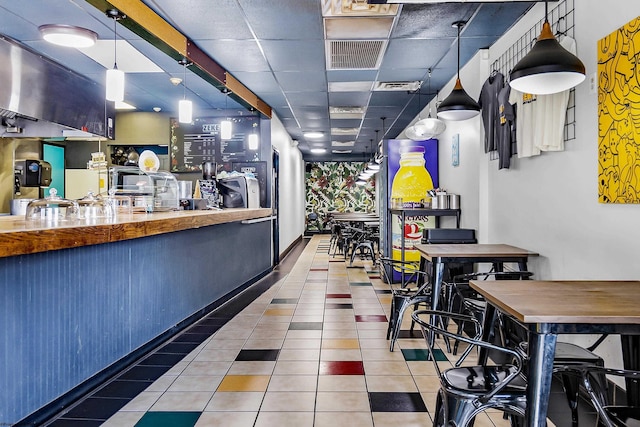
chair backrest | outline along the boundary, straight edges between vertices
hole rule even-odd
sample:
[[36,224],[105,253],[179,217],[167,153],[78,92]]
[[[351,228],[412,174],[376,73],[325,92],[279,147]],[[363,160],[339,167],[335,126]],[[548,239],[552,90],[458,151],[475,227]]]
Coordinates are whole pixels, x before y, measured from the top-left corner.
[[451,243],[453,244],[458,243],[462,244],[467,243],[477,243],[474,229],[446,228],[424,228],[423,233],[422,244],[447,243]]
[[[478,400],[482,403],[486,403],[509,384],[512,380],[521,375],[523,363],[523,358],[517,351],[492,344],[481,340],[482,330],[480,322],[474,317],[457,313],[431,310],[419,310],[412,313],[412,319],[421,327],[428,349],[430,357],[434,364],[436,371],[440,377],[442,374],[438,363],[434,355],[434,334],[466,343],[472,346],[483,348],[504,353],[509,356],[512,363],[506,365],[508,373],[502,380],[497,382],[492,390]],[[472,337],[452,332],[446,329],[446,325],[449,320],[453,320],[454,322],[471,323],[474,327],[475,332]],[[463,355],[461,360],[467,356]],[[460,364],[456,362],[456,367]]]

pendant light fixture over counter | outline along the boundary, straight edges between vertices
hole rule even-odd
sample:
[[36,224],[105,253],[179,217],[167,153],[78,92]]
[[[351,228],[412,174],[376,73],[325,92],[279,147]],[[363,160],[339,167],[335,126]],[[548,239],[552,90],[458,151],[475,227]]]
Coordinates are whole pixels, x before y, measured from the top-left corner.
[[455,85],[451,93],[437,108],[437,116],[443,120],[456,121],[460,121],[469,119],[478,115],[480,111],[480,107],[478,103],[467,94],[462,85],[460,79],[460,33],[466,22],[462,21],[457,21],[452,24],[453,27],[457,27],[457,47],[458,51],[457,64],[457,77]]
[[183,70],[184,74],[182,82],[183,84],[183,99],[179,101],[179,123],[191,123],[193,119],[193,106],[192,101],[186,99],[186,72],[187,66],[192,65],[187,59],[179,60],[179,64],[183,65]]
[[[232,132],[233,134],[232,125],[231,119],[227,118],[222,120],[220,126],[220,134],[222,140],[228,140],[232,138]],[[222,89],[225,94],[225,115],[227,108],[228,97],[231,92],[228,88]]]
[[548,19],[548,5],[545,0],[545,19],[541,33],[536,42],[527,55],[516,64],[510,75],[510,87],[523,93],[542,95],[557,93],[573,88],[585,79],[585,67],[579,58],[561,46],[552,31]]
[[258,124],[257,123],[253,123],[252,128],[252,133],[248,135],[248,148],[251,150],[257,150],[259,147],[259,137],[257,133],[256,132]]
[[114,21],[114,64],[113,69],[106,70],[106,100],[119,102],[124,100],[124,96],[125,76],[123,71],[117,68],[117,21],[126,17],[123,13],[116,9],[110,9],[106,11],[106,15]]

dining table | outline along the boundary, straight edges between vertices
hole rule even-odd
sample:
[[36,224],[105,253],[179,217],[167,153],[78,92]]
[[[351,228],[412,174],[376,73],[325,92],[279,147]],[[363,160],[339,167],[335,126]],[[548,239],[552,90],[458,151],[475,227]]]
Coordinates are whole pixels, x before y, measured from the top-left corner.
[[[539,254],[535,252],[506,244],[472,244],[450,243],[448,244],[418,244],[414,246],[421,256],[421,271],[427,271],[432,279],[432,295],[439,296],[442,289],[445,267],[449,263],[491,263],[495,272],[503,272],[505,263],[517,263],[519,271],[527,271],[528,258]],[[434,297],[431,302],[431,310],[437,310],[440,298]]]
[[[483,328],[483,338],[488,339],[496,309],[528,328],[528,342],[529,356],[527,376],[527,402],[525,418],[525,426],[545,427],[552,378],[555,348],[558,334],[620,334],[624,369],[640,370],[640,285],[640,281],[588,280],[534,280],[520,281],[516,280],[482,281],[472,280],[469,285],[488,301]],[[638,406],[640,398],[640,386],[630,381],[626,381],[627,401]],[[481,351],[479,364],[486,362],[487,354]]]

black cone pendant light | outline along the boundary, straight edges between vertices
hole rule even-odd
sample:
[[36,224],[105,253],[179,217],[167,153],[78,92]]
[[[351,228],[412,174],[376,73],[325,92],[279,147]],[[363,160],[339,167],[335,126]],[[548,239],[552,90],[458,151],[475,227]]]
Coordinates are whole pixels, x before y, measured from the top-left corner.
[[545,21],[540,35],[535,44],[526,56],[516,64],[510,75],[510,86],[514,89],[524,93],[541,95],[557,93],[573,88],[585,79],[585,67],[581,60],[570,52],[563,48],[555,37],[548,21],[548,5],[545,1]]
[[465,21],[457,21],[452,24],[453,27],[457,27],[458,62],[457,71],[457,79],[454,87],[450,95],[441,102],[437,109],[437,117],[443,120],[454,121],[460,121],[469,119],[478,115],[480,111],[480,107],[478,103],[467,94],[462,85],[460,79],[460,33],[465,24]]

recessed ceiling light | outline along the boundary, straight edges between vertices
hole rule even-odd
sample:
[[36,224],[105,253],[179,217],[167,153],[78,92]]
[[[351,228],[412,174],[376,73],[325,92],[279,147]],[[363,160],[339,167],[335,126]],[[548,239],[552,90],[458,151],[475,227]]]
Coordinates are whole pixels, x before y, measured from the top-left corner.
[[61,46],[79,48],[84,48],[92,46],[96,43],[97,37],[97,33],[81,27],[61,24],[47,24],[39,27],[39,30],[44,40],[50,43]]
[[335,82],[328,82],[328,88],[329,92],[355,92],[370,91],[373,85],[373,81],[366,81],[344,82],[337,81]]
[[314,148],[310,149],[310,152],[314,154],[322,154],[326,152],[326,149],[324,148]]
[[130,104],[123,101],[116,101],[114,105],[115,109],[118,110],[134,110],[137,108],[136,107]]
[[331,128],[331,131],[332,135],[357,135],[360,129],[356,128]]
[[303,133],[306,138],[321,138],[324,136],[323,132],[317,131],[308,131]]
[[353,147],[355,143],[355,141],[332,141],[332,146],[337,147]]

